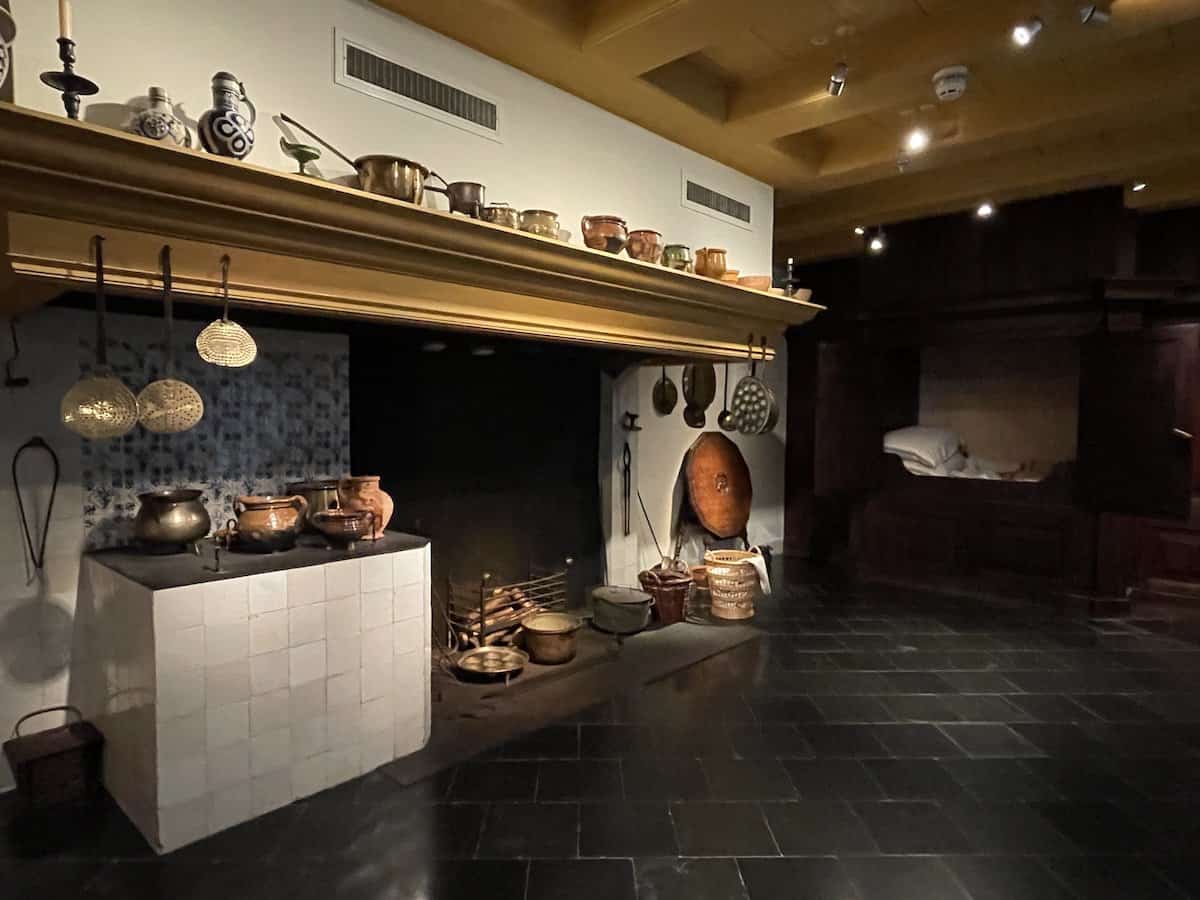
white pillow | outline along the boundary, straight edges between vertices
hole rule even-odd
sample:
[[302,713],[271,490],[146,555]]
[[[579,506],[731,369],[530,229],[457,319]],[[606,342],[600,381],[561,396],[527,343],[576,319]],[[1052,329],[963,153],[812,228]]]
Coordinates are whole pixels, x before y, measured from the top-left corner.
[[928,468],[937,468],[952,458],[959,450],[961,441],[958,434],[948,429],[928,426],[910,426],[885,433],[883,447],[884,451]]
[[905,469],[912,474],[922,476],[936,476],[945,477],[961,473],[967,466],[967,458],[957,450],[954,455],[943,463],[933,467],[926,466],[906,457],[901,457]]

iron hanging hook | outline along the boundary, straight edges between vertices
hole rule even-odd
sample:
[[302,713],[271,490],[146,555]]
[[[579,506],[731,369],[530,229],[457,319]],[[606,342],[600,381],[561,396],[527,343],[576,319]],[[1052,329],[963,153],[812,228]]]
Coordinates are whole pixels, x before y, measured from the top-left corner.
[[105,326],[105,316],[106,308],[103,246],[105,239],[102,235],[96,234],[91,241],[94,253],[95,265],[96,301],[97,323],[97,345],[96,349],[97,367],[102,370],[107,367],[107,344]]
[[165,376],[170,379],[174,374],[173,325],[173,280],[170,245],[164,245],[160,252],[160,262],[162,274],[165,333],[164,339],[165,345],[164,352]]
[[27,377],[14,375],[14,369],[21,352],[16,326],[18,317],[12,316],[9,321],[13,352],[11,357],[5,362],[5,377],[4,386],[8,388],[14,388],[27,387],[31,380]]
[[229,272],[231,264],[231,260],[230,255],[226,254],[222,256],[220,261],[222,273],[222,290],[224,301],[222,316],[222,321],[229,322],[229,307],[230,303],[229,288]]

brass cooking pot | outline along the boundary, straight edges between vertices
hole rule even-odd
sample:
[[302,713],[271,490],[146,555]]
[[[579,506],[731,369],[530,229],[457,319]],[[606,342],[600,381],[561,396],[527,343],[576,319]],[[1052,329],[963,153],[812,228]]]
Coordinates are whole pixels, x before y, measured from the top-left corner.
[[140,505],[134,523],[134,534],[140,545],[149,552],[156,553],[178,552],[188,544],[196,542],[207,535],[211,526],[211,520],[205,507],[200,501],[201,491],[193,489],[166,489],[139,494]]
[[355,159],[354,164],[362,190],[420,205],[423,201],[426,179],[433,177],[446,183],[440,176],[421,164],[399,157],[388,155],[368,155]]

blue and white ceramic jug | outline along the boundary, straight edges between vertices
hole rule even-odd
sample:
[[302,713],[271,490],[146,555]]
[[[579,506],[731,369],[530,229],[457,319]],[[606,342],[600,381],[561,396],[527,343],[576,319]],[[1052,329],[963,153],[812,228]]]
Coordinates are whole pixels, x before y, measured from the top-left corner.
[[[247,96],[243,84],[228,72],[217,72],[212,79],[213,108],[201,114],[198,130],[201,143],[205,150],[214,154],[243,160],[253,149],[255,138],[253,127],[256,119],[256,109]],[[249,113],[248,118],[238,110],[239,101],[245,104]]]

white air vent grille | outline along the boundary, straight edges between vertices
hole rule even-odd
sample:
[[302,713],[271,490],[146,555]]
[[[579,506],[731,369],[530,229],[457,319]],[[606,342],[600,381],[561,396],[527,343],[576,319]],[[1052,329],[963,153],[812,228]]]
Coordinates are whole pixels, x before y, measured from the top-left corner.
[[346,71],[348,75],[414,101],[422,103],[495,132],[497,125],[497,107],[494,103],[368,52],[351,44],[347,44]]
[[751,223],[751,206],[687,179],[686,186],[686,199],[690,202],[743,222],[748,225]]
[[336,40],[340,53],[335,79],[339,84],[493,140],[500,141],[501,108],[497,101],[462,83],[454,84],[417,60],[406,59],[411,65],[403,65],[339,33]]

